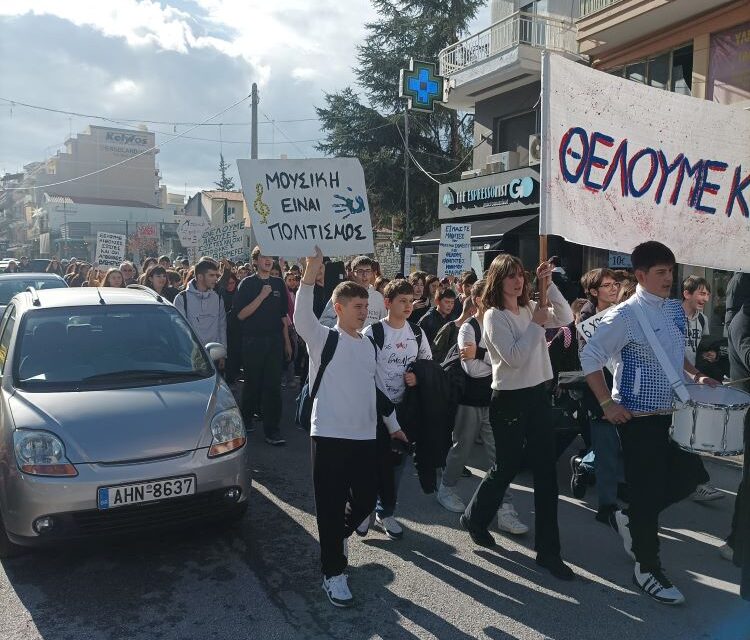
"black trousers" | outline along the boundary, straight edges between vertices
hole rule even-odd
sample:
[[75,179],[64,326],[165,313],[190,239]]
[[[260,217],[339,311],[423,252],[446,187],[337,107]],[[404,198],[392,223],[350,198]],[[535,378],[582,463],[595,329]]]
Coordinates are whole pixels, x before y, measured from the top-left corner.
[[[405,455],[392,452],[392,439],[381,417],[379,415],[376,435],[377,447],[377,464],[378,512],[383,516],[392,516],[395,512],[398,494],[398,486],[397,473],[400,474],[400,467],[406,462]],[[402,427],[403,410],[401,405],[395,405],[396,414]]]
[[347,565],[347,559],[343,552],[343,540],[349,537],[361,521],[374,510],[377,493],[376,466],[376,440],[354,440],[313,436],[311,440],[312,468],[317,522],[321,552],[321,569],[326,578],[343,573]]
[[535,513],[535,548],[539,554],[560,555],[560,546],[557,511],[558,489],[556,470],[556,448],[554,431],[550,416],[550,400],[544,384],[533,387],[509,391],[493,391],[490,407],[490,420],[496,444],[496,462],[489,470],[476,491],[465,513],[473,527],[487,529],[501,504],[508,486],[520,471],[522,459],[526,459],[533,473]]
[[242,345],[244,380],[241,399],[241,413],[246,424],[251,424],[254,412],[260,412],[262,416],[265,436],[271,438],[278,436],[282,408],[281,385],[281,376],[283,356],[283,339],[280,333],[275,335],[259,337],[244,337]]
[[660,512],[672,504],[690,496],[699,484],[706,482],[709,478],[701,460],[697,455],[681,450],[669,437],[671,415],[638,417],[618,427],[623,453],[625,476],[628,486],[630,502],[629,509],[630,531],[633,543],[632,550],[643,569],[659,568],[658,519]]

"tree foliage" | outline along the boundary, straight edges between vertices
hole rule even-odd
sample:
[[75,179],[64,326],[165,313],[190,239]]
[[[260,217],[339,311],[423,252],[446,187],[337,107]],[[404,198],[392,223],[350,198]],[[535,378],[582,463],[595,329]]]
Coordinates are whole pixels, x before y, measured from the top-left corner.
[[[398,97],[399,70],[407,67],[409,58],[437,63],[439,51],[460,38],[485,0],[371,0],[379,17],[366,25],[367,36],[358,49],[356,73],[358,90],[349,87],[325,95],[325,106],[316,109],[326,136],[317,148],[328,155],[358,157],[363,165],[374,226],[383,227],[395,226],[404,230],[404,110],[407,103]],[[409,149],[416,159],[430,173],[445,173],[437,179],[443,183],[457,178],[466,164],[456,165],[471,150],[472,119],[437,104],[434,113],[409,112]],[[409,181],[411,218],[410,235],[425,233],[437,223],[438,185],[410,162]]]
[[231,165],[224,160],[223,153],[221,153],[219,167],[220,177],[219,181],[214,183],[217,188],[222,191],[232,191],[236,189],[235,183],[232,177],[227,174]]

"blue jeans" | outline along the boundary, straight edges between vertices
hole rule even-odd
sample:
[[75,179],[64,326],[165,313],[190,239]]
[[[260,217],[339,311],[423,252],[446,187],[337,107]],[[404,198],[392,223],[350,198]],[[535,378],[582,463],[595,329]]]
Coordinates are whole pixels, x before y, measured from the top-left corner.
[[592,450],[582,459],[582,465],[588,472],[595,472],[599,508],[617,504],[617,494],[618,484],[624,481],[624,471],[620,440],[616,427],[608,421],[591,421]]

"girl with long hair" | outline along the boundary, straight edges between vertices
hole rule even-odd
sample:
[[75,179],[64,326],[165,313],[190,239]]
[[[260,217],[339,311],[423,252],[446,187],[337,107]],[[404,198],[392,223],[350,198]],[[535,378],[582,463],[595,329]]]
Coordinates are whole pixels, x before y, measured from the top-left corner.
[[551,307],[543,306],[530,299],[523,265],[518,257],[502,253],[494,259],[487,273],[486,285],[480,300],[485,311],[483,326],[484,336],[492,367],[492,392],[489,415],[496,446],[496,461],[485,476],[460,520],[476,544],[490,548],[496,544],[488,528],[511,482],[519,472],[524,459],[528,461],[533,473],[534,481],[536,562],[560,579],[571,580],[575,575],[561,559],[557,511],[558,489],[556,470],[557,457],[550,398],[544,383],[554,377],[545,339],[545,328],[566,326],[573,321],[573,314],[566,300],[551,280],[553,265],[545,261],[536,269],[540,290],[545,291]]
[[125,288],[125,279],[123,274],[118,268],[110,268],[106,273],[100,285],[102,287]]
[[49,264],[45,270],[46,273],[53,273],[62,276],[63,274],[59,259],[56,257],[52,257]]
[[157,263],[149,267],[144,276],[144,280],[143,284],[151,289],[171,302],[173,302],[177,294],[179,293],[177,289],[168,284],[167,272],[165,268]]

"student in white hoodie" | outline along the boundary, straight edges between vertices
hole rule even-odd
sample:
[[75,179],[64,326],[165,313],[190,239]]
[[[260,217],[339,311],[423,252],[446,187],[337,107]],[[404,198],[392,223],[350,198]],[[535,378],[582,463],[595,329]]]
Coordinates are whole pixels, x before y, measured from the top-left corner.
[[[364,326],[366,327],[377,321],[386,317],[387,313],[383,296],[372,286],[372,277],[374,273],[375,265],[373,260],[367,256],[361,255],[351,260],[351,276],[353,281],[367,289],[368,293],[368,312]],[[320,324],[333,329],[338,320],[335,312],[333,299],[331,299],[326,306],[320,318]]]
[[[214,289],[219,277],[219,268],[217,263],[210,259],[204,258],[195,266],[194,279],[189,282],[185,290],[177,294],[173,303],[186,319],[199,339],[203,346],[212,341],[227,346],[226,315],[224,304],[221,298]],[[223,370],[224,362],[223,358],[219,363],[219,368]]]
[[[333,329],[338,333],[335,352],[325,371],[313,402],[311,416],[311,436],[313,479],[323,578],[322,587],[331,603],[339,608],[353,605],[353,598],[344,571],[348,562],[348,539],[362,520],[374,510],[377,495],[376,388],[385,389],[378,376],[375,344],[360,333],[367,318],[368,306],[368,290],[355,282],[344,282],[337,286],[332,295],[333,307],[338,320]],[[315,279],[323,260],[322,252],[316,246],[316,256],[307,258],[305,273],[297,294],[294,315],[294,326],[307,345],[309,356],[309,380],[316,381],[320,367],[323,350],[331,330],[321,325],[313,312],[313,290]],[[383,419],[392,438],[407,440],[396,419],[394,410]]]

